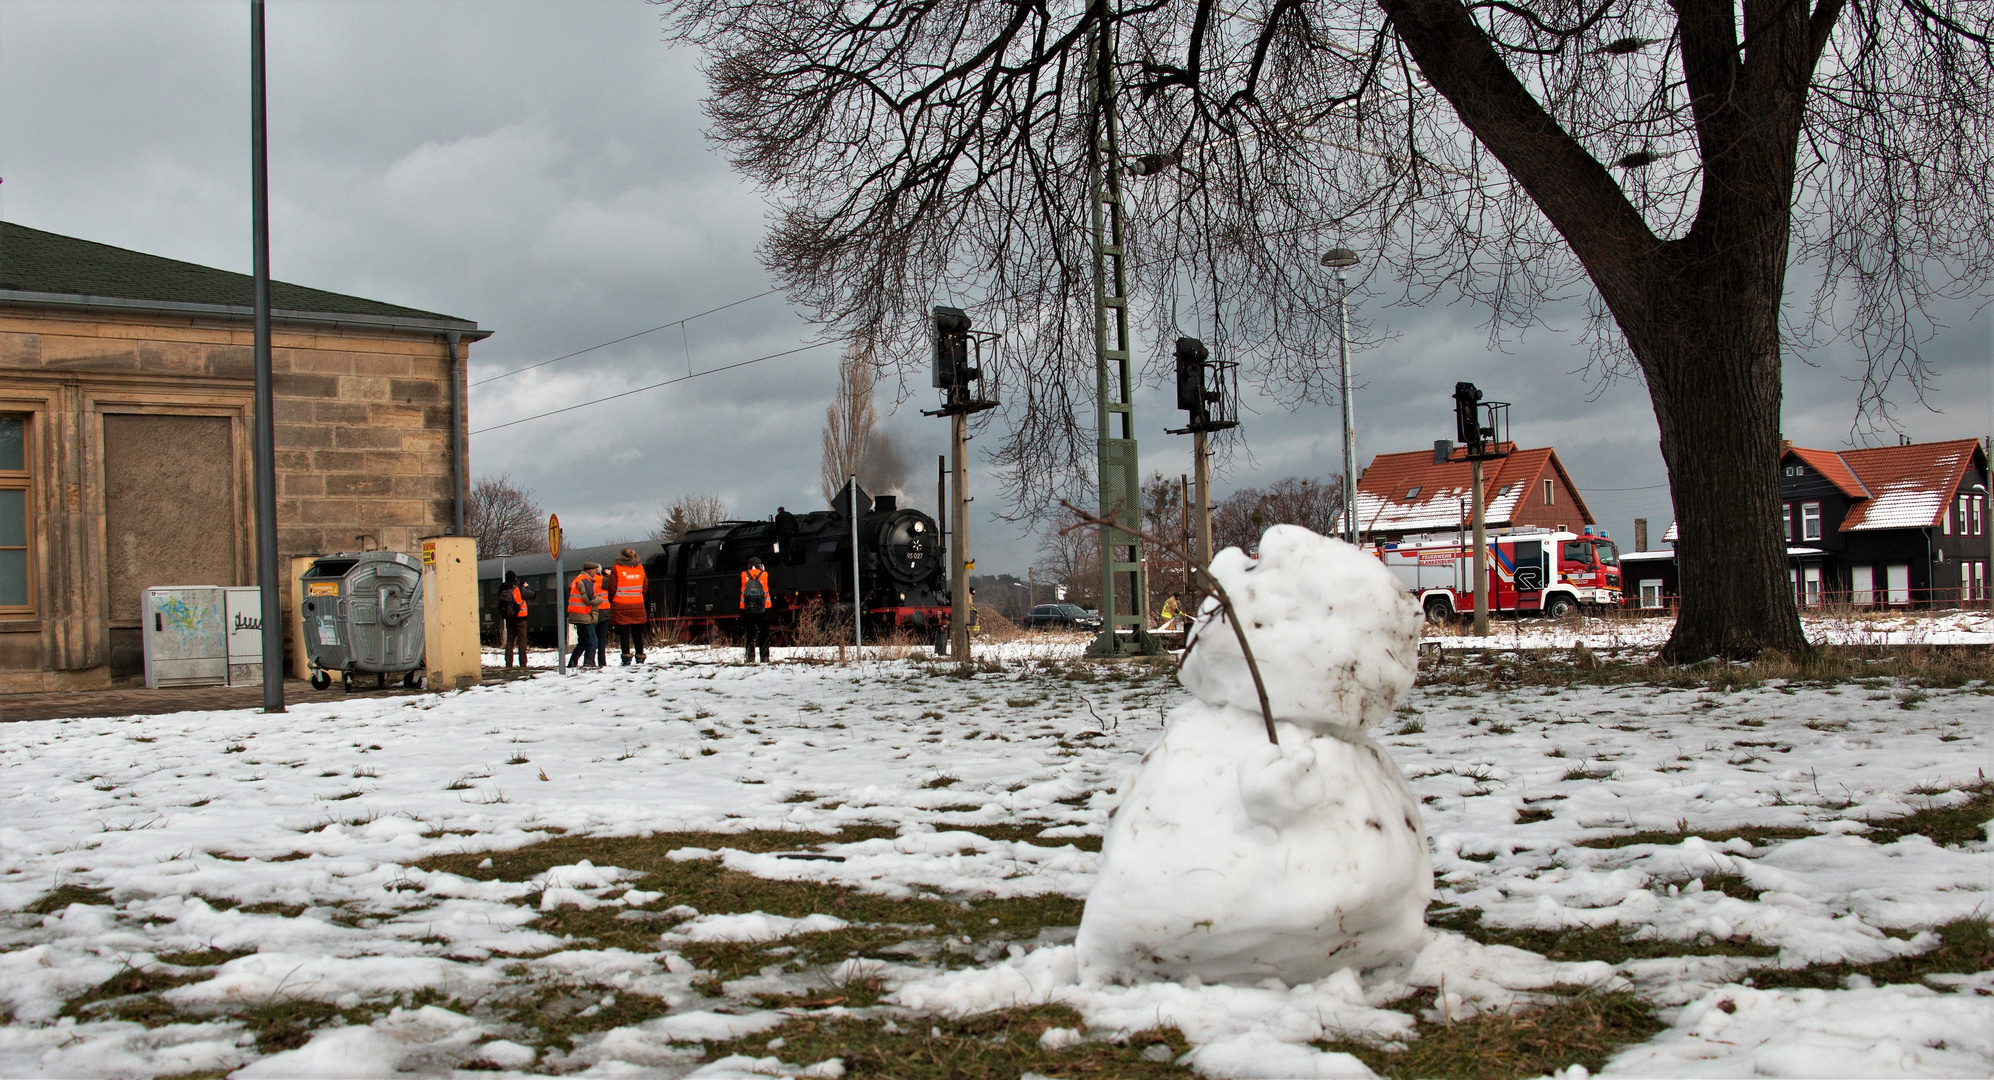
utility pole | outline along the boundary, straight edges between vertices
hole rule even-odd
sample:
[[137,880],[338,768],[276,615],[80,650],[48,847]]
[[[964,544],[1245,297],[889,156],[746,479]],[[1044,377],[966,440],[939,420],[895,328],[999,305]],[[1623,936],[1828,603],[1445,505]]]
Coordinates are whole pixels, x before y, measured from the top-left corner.
[[951,529],[958,541],[951,548],[951,596],[950,651],[959,664],[968,665],[971,659],[970,640],[971,626],[968,569],[966,473],[967,412],[955,411],[950,414],[951,434]]
[[1345,270],[1357,264],[1360,258],[1349,248],[1336,247],[1320,256],[1320,265],[1336,270],[1335,280],[1338,288],[1338,334],[1343,433],[1343,496],[1346,540],[1354,546],[1359,542],[1355,494],[1356,486],[1354,406],[1354,396],[1348,344],[1347,307],[1348,286]]
[[280,608],[274,455],[274,424],[269,253],[267,118],[265,84],[265,11],[263,0],[251,0],[251,52],[254,431],[254,492],[260,602],[263,707],[266,713],[285,713],[283,646],[283,621]]
[[1483,466],[1482,460],[1478,458],[1471,461],[1472,490],[1471,505],[1474,552],[1474,603],[1473,632],[1475,636],[1486,638],[1490,633],[1489,600]]
[[[943,407],[922,414],[949,417],[951,425],[947,519],[953,542],[948,549],[951,554],[951,604],[949,624],[950,652],[962,666],[970,663],[970,607],[968,573],[966,466],[967,421],[971,414],[993,408],[999,403],[976,396],[982,376],[982,347],[989,342],[995,355],[997,334],[973,331],[971,318],[960,309],[937,306],[933,313],[933,352],[932,386],[943,391]],[[974,363],[970,355],[974,343]]]
[[1182,604],[1189,604],[1191,597],[1192,568],[1189,559],[1197,557],[1198,549],[1193,546],[1193,534],[1194,528],[1191,509],[1189,479],[1180,473],[1180,548],[1189,555],[1181,567],[1182,573],[1181,592]]
[[[1471,466],[1471,506],[1473,537],[1474,613],[1473,632],[1478,638],[1489,635],[1489,582],[1483,461],[1506,456],[1507,438],[1497,439],[1498,430],[1507,428],[1508,402],[1482,402],[1482,393],[1472,383],[1458,382],[1454,394],[1458,438],[1462,442]],[[1436,459],[1443,459],[1444,443],[1435,446]]]
[[[1116,524],[1099,530],[1102,631],[1088,652],[1095,656],[1118,656],[1124,651],[1117,631],[1124,626],[1132,628],[1131,651],[1148,656],[1160,650],[1148,631],[1145,609],[1147,594],[1137,530],[1141,529],[1140,473],[1133,415],[1130,336],[1125,264],[1126,242],[1113,72],[1113,37],[1106,0],[1092,0],[1093,25],[1090,31],[1086,84],[1093,123],[1089,159],[1097,369],[1097,460],[1099,516]],[[1116,575],[1126,575],[1129,610],[1121,611],[1117,602]]]
[[1175,341],[1177,406],[1189,415],[1185,428],[1168,430],[1172,434],[1190,433],[1193,437],[1193,489],[1196,508],[1195,520],[1196,540],[1195,557],[1206,567],[1213,558],[1210,509],[1209,432],[1237,427],[1236,363],[1212,359],[1203,341],[1185,337]]

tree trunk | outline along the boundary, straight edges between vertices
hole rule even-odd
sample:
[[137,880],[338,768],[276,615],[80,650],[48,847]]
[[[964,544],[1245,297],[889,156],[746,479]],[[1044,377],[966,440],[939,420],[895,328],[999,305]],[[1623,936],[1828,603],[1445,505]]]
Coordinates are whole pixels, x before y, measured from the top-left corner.
[[1712,657],[1747,658],[1767,649],[1807,649],[1788,579],[1778,483],[1781,383],[1778,321],[1787,264],[1796,153],[1809,77],[1840,5],[1824,1],[1813,23],[1806,4],[1746,3],[1749,34],[1739,37],[1734,0],[1673,0],[1703,169],[1696,220],[1688,235],[1670,241],[1655,236],[1614,178],[1523,86],[1461,0],[1378,0],[1423,73],[1564,236],[1614,316],[1647,378],[1676,509],[1682,601],[1677,625],[1661,656],[1677,663]]
[[[1645,306],[1652,316],[1624,329],[1646,375],[1675,506],[1681,599],[1677,625],[1661,653],[1665,661],[1684,664],[1709,657],[1750,658],[1766,648],[1794,652],[1807,648],[1788,578],[1777,466],[1780,457],[1781,377],[1777,317],[1783,289],[1784,258],[1775,266],[1731,252],[1728,257],[1686,260],[1669,274],[1657,274]],[[1675,244],[1703,246],[1695,236]]]

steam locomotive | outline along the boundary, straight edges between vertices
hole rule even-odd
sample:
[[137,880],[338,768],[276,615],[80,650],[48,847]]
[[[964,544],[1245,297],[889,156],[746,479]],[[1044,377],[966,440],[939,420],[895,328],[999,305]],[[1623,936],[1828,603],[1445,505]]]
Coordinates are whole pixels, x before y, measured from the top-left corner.
[[[636,550],[646,569],[652,641],[697,640],[715,631],[727,633],[739,616],[740,575],[751,558],[761,558],[770,577],[772,627],[780,634],[792,633],[800,619],[828,616],[850,625],[856,568],[859,604],[869,634],[894,629],[937,635],[947,624],[950,608],[945,542],[933,518],[917,509],[899,507],[896,496],[855,492],[860,511],[856,531],[846,507],[854,505],[850,483],[837,497],[837,508],[795,516],[796,533],[779,537],[775,521],[729,521],[690,531],[673,541],[652,541],[564,551],[562,562],[569,579],[587,561],[610,565],[625,546]],[[536,644],[552,644],[556,628],[557,588],[552,560],[547,554],[480,560],[481,625],[488,640],[497,640],[500,584],[507,569],[534,585],[539,595],[529,603],[528,632]]]

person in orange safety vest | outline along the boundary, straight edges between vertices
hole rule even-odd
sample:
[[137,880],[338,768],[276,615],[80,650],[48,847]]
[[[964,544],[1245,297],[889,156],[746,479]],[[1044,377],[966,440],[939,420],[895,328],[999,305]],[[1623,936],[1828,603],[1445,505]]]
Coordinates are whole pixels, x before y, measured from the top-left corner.
[[740,609],[747,663],[757,663],[757,648],[761,662],[770,661],[768,617],[772,596],[768,574],[759,558],[751,558],[747,568],[741,572]]
[[518,656],[518,667],[528,667],[526,627],[528,612],[528,601],[535,597],[536,591],[531,584],[520,579],[516,571],[506,570],[501,586],[499,603],[505,667],[511,668],[516,647]]
[[566,611],[568,622],[576,630],[576,644],[568,660],[568,667],[600,666],[598,655],[599,645],[596,626],[598,609],[601,605],[600,565],[589,561],[575,577],[569,587]]
[[648,621],[646,600],[647,574],[634,549],[625,548],[607,572],[607,592],[610,603],[610,623],[619,642],[622,666],[630,666],[634,649],[636,663],[645,663],[645,632]]

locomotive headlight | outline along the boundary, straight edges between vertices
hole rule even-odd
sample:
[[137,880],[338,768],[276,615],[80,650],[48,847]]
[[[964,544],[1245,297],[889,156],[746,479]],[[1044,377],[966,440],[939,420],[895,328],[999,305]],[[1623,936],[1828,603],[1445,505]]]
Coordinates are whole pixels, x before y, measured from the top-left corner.
[[924,522],[917,521],[912,524],[913,531],[918,533],[925,531]]

